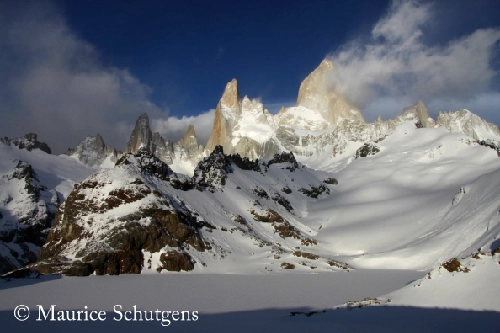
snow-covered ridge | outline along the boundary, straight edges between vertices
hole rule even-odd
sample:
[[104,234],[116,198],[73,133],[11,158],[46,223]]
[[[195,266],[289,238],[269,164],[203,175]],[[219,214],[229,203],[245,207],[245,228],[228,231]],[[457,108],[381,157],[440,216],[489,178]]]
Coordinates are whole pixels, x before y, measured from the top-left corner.
[[8,139],[8,137],[0,138],[0,144],[6,145],[10,146],[11,145],[18,147],[20,149],[25,149],[29,151],[36,149],[46,152],[47,154],[51,154],[51,149],[46,143],[37,141],[37,134],[33,133],[29,133],[21,137],[12,139]]
[[78,144],[75,148],[69,149],[66,153],[67,156],[73,157],[80,161],[84,164],[91,167],[98,167],[102,166],[107,159],[109,163],[105,163],[106,167],[110,163],[114,163],[118,158],[119,152],[112,147],[106,145],[101,135],[97,134],[96,136],[88,136]]

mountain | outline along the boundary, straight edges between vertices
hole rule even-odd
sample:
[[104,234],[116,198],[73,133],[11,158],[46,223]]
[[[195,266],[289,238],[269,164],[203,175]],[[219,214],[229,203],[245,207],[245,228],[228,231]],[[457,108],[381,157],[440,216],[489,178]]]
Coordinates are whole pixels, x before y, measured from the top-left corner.
[[[279,272],[283,270],[310,271],[350,270],[367,268],[432,270],[451,258],[465,256],[479,248],[493,248],[498,236],[498,173],[500,169],[498,154],[499,129],[469,111],[441,112],[436,122],[431,118],[423,102],[408,107],[394,119],[365,122],[359,110],[352,106],[329,85],[328,78],[334,69],[330,62],[325,61],[302,82],[296,107],[284,108],[276,115],[270,114],[259,100],[241,97],[236,79],[229,82],[216,108],[213,131],[206,147],[199,145],[194,126],[189,126],[181,141],[173,142],[152,131],[147,114],[139,115],[123,155],[106,146],[101,136],[88,137],[67,155],[52,156],[38,149],[19,149],[35,145],[36,137],[27,137],[22,145],[5,138],[0,146],[2,169],[0,220],[4,231],[2,259],[13,267],[24,265],[45,273],[61,273],[69,275],[147,273],[182,270],[209,273]],[[32,263],[42,242],[34,242],[21,223],[38,226],[35,234],[45,241],[36,263]],[[10,236],[14,228],[30,251],[29,260],[21,260],[24,253],[16,250],[20,243]],[[15,207],[30,207],[27,212],[31,219],[20,219]],[[28,192],[32,185],[39,189],[39,194]],[[30,174],[27,179],[13,174]]]
[[21,137],[9,140],[8,137],[0,138],[0,144],[17,146],[20,149],[25,149],[29,151],[36,149],[46,152],[47,154],[51,154],[51,150],[49,146],[45,143],[37,140],[37,134],[33,133],[29,133]]
[[66,153],[67,156],[73,157],[80,161],[86,165],[93,167],[97,167],[102,165],[105,161],[105,160],[109,160],[109,163],[113,163],[117,161],[119,153],[115,148],[106,145],[103,139],[99,133],[95,136],[88,136],[78,144],[75,148],[69,149]]
[[135,127],[131,134],[129,141],[126,146],[125,153],[134,153],[144,148],[151,153],[170,166],[174,170],[186,174],[192,174],[197,162],[210,153],[201,145],[199,145],[196,136],[194,126],[190,125],[182,139],[175,143],[165,139],[157,132],[153,133],[150,127],[149,117],[145,113],[140,115],[136,122]]
[[497,125],[489,123],[470,111],[462,108],[461,110],[453,112],[453,111],[448,112],[440,111],[437,121],[437,124],[445,127],[451,132],[460,133],[464,133],[478,141],[485,141],[491,143],[496,147],[500,147],[500,131]]
[[300,271],[323,271],[371,268],[398,269],[430,269],[452,258],[464,256],[478,248],[491,248],[500,232],[498,221],[498,176],[500,160],[492,150],[477,143],[463,133],[451,133],[444,127],[428,128],[417,126],[419,118],[401,121],[382,141],[357,145],[353,155],[341,156],[345,159],[353,158],[346,165],[328,164],[311,169],[300,163],[293,153],[279,153],[268,159],[255,161],[233,154],[227,155],[220,145],[196,167],[192,178],[177,174],[144,147],[137,152],[124,154],[113,168],[104,169],[77,184],[56,215],[55,222],[36,264],[29,266],[43,272],[60,272],[70,275],[140,273],[186,270],[209,273],[295,270]]
[[39,249],[45,242],[54,218],[60,199],[56,191],[42,184],[37,174],[29,163],[20,160],[2,161],[2,170],[11,169],[6,173],[2,172],[0,182],[0,274],[19,268],[33,262],[37,259]]
[[[303,80],[300,86],[297,100],[296,107],[307,112],[309,117],[312,114],[319,114],[323,121],[321,125],[312,126],[308,128],[301,127],[304,129],[325,129],[334,125],[341,125],[344,120],[365,121],[360,111],[347,103],[343,96],[339,95],[331,86],[328,81],[329,74],[334,71],[333,63],[329,60],[324,59],[318,67]],[[287,122],[296,117],[288,117],[282,115],[286,113],[297,115],[291,109],[283,111],[280,121],[283,124],[290,124]],[[297,125],[292,127],[301,128]]]

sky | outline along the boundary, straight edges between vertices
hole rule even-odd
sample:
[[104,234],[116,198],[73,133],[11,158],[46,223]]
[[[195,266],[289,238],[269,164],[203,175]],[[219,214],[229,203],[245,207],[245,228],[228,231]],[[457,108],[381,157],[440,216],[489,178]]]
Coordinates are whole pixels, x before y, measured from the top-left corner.
[[247,1],[84,1],[54,0],[50,1],[0,1],[0,104],[0,136],[16,137],[33,131],[57,153],[62,153],[89,135],[101,134],[107,143],[123,151],[136,119],[143,112],[148,112],[152,127],[167,139],[178,140],[190,124],[194,124],[200,144],[205,144],[212,128],[214,110],[227,82],[234,78],[238,80],[240,95],[260,99],[271,112],[277,112],[282,105],[294,106],[301,81],[326,58],[333,61],[335,68],[328,82],[362,111],[367,121],[374,121],[380,113],[383,119],[393,118],[407,106],[423,100],[434,118],[439,110],[455,110],[467,108],[489,121],[500,125],[500,2],[493,0],[464,1],[460,0],[421,1],[411,0],[379,1],[370,0],[328,1]]

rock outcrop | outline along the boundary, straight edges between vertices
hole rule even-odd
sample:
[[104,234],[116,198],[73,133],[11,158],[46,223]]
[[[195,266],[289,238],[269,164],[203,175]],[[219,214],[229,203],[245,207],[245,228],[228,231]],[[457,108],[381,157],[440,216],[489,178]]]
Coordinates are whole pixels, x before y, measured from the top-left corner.
[[40,247],[44,244],[53,221],[60,200],[58,194],[53,190],[49,191],[40,181],[37,174],[30,164],[23,161],[17,161],[11,172],[0,178],[0,187],[2,191],[0,195],[0,275],[9,271],[19,268],[35,261]]
[[145,146],[134,154],[126,154],[119,159],[113,169],[104,169],[78,184],[58,210],[53,227],[34,267],[42,273],[62,273],[68,275],[108,274],[112,275],[128,273],[139,274],[144,265],[143,251],[151,253],[171,253],[174,247],[181,256],[181,265],[167,264],[165,269],[191,267],[186,261],[189,255],[184,255],[189,247],[197,251],[205,251],[205,243],[198,232],[199,225],[196,218],[187,211],[176,205],[157,189],[171,186],[169,181],[177,177],[166,164],[148,152]]
[[29,151],[36,149],[46,152],[47,154],[51,154],[51,150],[49,146],[45,143],[37,140],[37,134],[33,133],[29,133],[21,137],[12,139],[8,139],[8,137],[0,138],[0,143],[17,146],[20,149],[25,149]]
[[236,79],[231,80],[233,81],[227,83],[226,88],[216,108],[213,128],[212,133],[207,143],[206,147],[209,151],[213,151],[216,146],[221,146],[226,154],[239,154],[250,159],[265,158],[273,156],[279,149],[278,144],[272,139],[274,131],[273,117],[258,99],[250,99],[246,96],[241,100]]
[[421,128],[431,128],[435,126],[435,122],[429,115],[428,110],[422,101],[419,101],[415,106],[411,106],[404,108],[402,116],[401,115],[402,120],[415,120],[417,121],[416,125]]
[[150,127],[149,118],[146,113],[142,113],[136,121],[135,127],[131,134],[130,138],[126,145],[125,153],[133,153],[138,151],[142,147],[146,147],[152,153],[152,132]]
[[328,81],[328,74],[334,70],[333,63],[329,60],[324,59],[321,63],[311,74],[302,81],[299,91],[296,106],[301,106],[320,113],[320,114],[329,126],[336,125],[340,125],[344,120],[365,121],[360,111],[346,102],[345,98],[334,91]]
[[466,134],[478,141],[485,141],[493,144],[497,147],[500,147],[500,131],[497,125],[488,122],[465,108],[458,111],[449,111],[451,112],[440,111],[437,121],[437,124],[446,128],[451,132],[461,132]]
[[117,162],[119,152],[115,148],[106,145],[101,135],[97,134],[96,136],[88,136],[78,144],[75,148],[69,149],[66,153],[66,155],[75,157],[80,161],[86,165],[94,167],[99,166],[109,157],[110,162]]
[[208,153],[203,146],[198,144],[198,141],[196,136],[195,129],[193,125],[189,125],[187,130],[182,139],[173,145],[174,157],[179,161],[188,162],[193,166],[197,164],[200,160],[208,154]]
[[[175,143],[169,140],[164,139],[159,132],[153,133],[150,127],[149,117],[145,114],[141,114],[137,120],[135,127],[126,146],[125,153],[134,153],[141,149],[145,149],[169,165],[176,169],[176,171],[181,173],[190,174],[199,161],[206,156],[210,153],[201,145],[199,145],[196,136],[194,126],[190,125],[182,139]],[[186,165],[191,165],[192,169],[186,169]]]
[[233,79],[232,81],[227,83],[225,90],[216,108],[214,122],[212,132],[206,145],[206,147],[209,151],[213,151],[216,146],[222,146],[226,152],[232,152],[232,146],[231,141],[232,135],[232,131],[234,127],[237,116],[241,115],[240,96],[239,94],[237,80]]

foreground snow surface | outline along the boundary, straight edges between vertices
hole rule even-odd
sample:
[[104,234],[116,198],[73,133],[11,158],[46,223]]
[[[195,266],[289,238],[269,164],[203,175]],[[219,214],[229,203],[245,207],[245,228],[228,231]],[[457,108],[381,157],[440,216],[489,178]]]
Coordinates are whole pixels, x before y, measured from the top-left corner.
[[[38,332],[51,332],[57,330],[104,332],[114,331],[127,332],[149,331],[205,332],[352,332],[363,330],[374,332],[436,332],[443,331],[466,332],[495,331],[500,313],[492,311],[465,311],[463,305],[480,300],[483,296],[470,294],[482,288],[488,290],[491,295],[499,295],[498,284],[483,286],[479,270],[472,270],[467,278],[478,279],[478,288],[464,289],[464,280],[454,278],[454,274],[446,273],[445,279],[449,289],[434,288],[431,299],[418,306],[408,300],[415,298],[408,290],[414,293],[419,290],[428,295],[429,290],[424,290],[429,283],[416,287],[426,272],[403,270],[359,270],[359,271],[312,274],[207,274],[203,275],[177,274],[101,276],[78,277],[45,276],[40,279],[29,279],[0,282],[0,320],[3,332],[15,332],[32,330]],[[197,311],[198,321],[172,321],[166,328],[160,321],[116,321],[120,315],[113,310],[133,311],[134,304],[139,311]],[[38,321],[38,304],[47,312],[53,304],[56,310],[84,310],[85,306],[90,310],[106,310],[105,321],[89,322]],[[381,297],[383,305],[349,309],[342,307],[343,303],[389,293],[397,288],[403,288],[391,295],[392,301],[387,304],[387,298]],[[437,300],[442,297],[446,298],[454,282],[459,296],[452,299],[453,306],[446,308],[435,308]],[[23,323],[15,319],[13,310],[20,304],[29,306],[32,315]],[[292,312],[310,313],[318,311],[310,316],[299,314],[291,316]],[[500,310],[500,304],[496,302],[496,311]],[[417,296],[416,303],[423,303]]]

